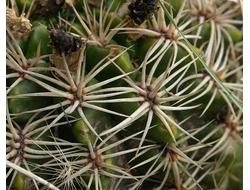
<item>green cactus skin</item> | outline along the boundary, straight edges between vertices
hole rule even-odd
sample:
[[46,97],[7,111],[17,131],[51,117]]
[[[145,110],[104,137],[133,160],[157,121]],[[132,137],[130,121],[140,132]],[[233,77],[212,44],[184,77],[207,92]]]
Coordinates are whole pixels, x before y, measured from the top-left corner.
[[[158,125],[148,131],[147,138],[154,140],[158,142],[172,142],[173,140],[171,136],[162,122],[158,117],[154,115],[152,121],[151,126]],[[121,102],[117,103],[111,103],[109,106],[110,109],[114,111],[128,115],[130,115],[141,106],[141,102],[130,102],[122,103],[124,102]],[[146,125],[147,121],[147,114],[141,117],[141,118],[134,122],[129,126],[128,125],[127,129],[121,132],[124,136],[127,136],[137,132],[144,129]],[[117,98],[134,98],[138,96],[137,94],[133,93],[128,93],[121,95],[117,96]],[[177,134],[177,128],[172,124],[168,122],[169,125],[175,137]],[[117,124],[121,122],[124,118],[122,118],[118,116],[113,116],[113,117]],[[140,82],[140,73],[141,72],[137,73],[136,80]],[[157,80],[153,76],[152,81]],[[175,119],[171,116],[169,117],[173,120]],[[169,96],[167,94],[163,96],[165,97]],[[165,89],[164,86],[161,90]],[[166,105],[166,102],[165,104],[162,105]]]
[[[235,28],[231,28],[227,27],[226,29],[232,39],[233,43],[234,44],[242,40],[243,39],[243,35],[241,31],[239,29]],[[226,42],[229,43],[229,39],[223,34]]]
[[20,13],[21,13],[25,3],[26,2],[25,12],[27,12],[29,9],[31,5],[32,1],[33,0],[16,0],[16,3],[18,7]]
[[[148,50],[153,44],[156,40],[157,39],[152,38],[148,38],[139,42],[138,47],[139,47],[136,56],[137,61],[140,65],[142,63]],[[174,51],[174,47],[172,45],[163,57],[158,66],[155,72],[155,75],[153,76],[157,77],[161,75],[163,71],[165,71],[166,68]],[[181,47],[178,46],[178,51],[177,55],[176,62],[182,58],[188,55],[188,52]],[[188,63],[192,61],[191,57],[188,57],[179,65],[174,69],[173,69],[172,73],[173,73]],[[186,76],[193,74],[195,74],[195,68],[192,64],[185,75]],[[196,61],[197,71],[198,71],[202,69],[203,67],[202,63],[198,60]],[[148,75],[153,65],[153,63],[150,63],[147,68],[147,73]],[[200,54],[202,51],[195,47],[194,47],[196,51]],[[158,49],[160,50],[163,46],[163,43]],[[151,56],[153,57],[156,53],[155,53]]]
[[13,186],[14,190],[34,190],[35,188],[35,187],[31,178],[28,177],[21,173],[17,173],[16,177],[13,183]]
[[[90,46],[86,47],[86,69],[90,71],[96,64],[112,52],[112,50],[93,46]],[[122,55],[115,60],[115,63],[126,73],[136,70],[135,69],[133,65],[130,60],[129,54],[126,51]],[[102,81],[119,75],[122,74],[112,63],[111,64],[101,71],[96,77],[97,80]],[[112,82],[109,86],[112,84],[114,86],[122,86],[126,84],[125,81],[121,80],[116,80],[118,81]],[[119,48],[115,49],[115,53],[111,58],[123,52],[124,50],[123,50]],[[135,74],[131,74],[131,78],[135,78]]]
[[40,48],[40,55],[44,55],[52,53],[52,47],[46,45],[48,44],[50,40],[49,35],[50,34],[48,30],[42,26],[40,26],[33,31],[32,32],[30,37],[30,41],[25,55],[26,59],[33,58],[35,58],[36,57],[37,49],[38,46],[41,39],[41,47],[43,48]]
[[[134,59],[135,59],[137,50],[138,49],[138,45],[136,41],[127,41],[127,34],[118,33],[118,32],[113,36],[112,40],[114,40],[118,44],[125,47],[130,48],[128,51],[131,60]],[[115,16],[110,26],[110,29],[116,28],[123,20],[118,14],[119,13],[111,12],[109,13],[108,13],[106,21],[104,27],[106,28],[112,17],[115,13]],[[99,16],[100,12],[98,8],[96,11],[96,19],[99,19]]]
[[[20,114],[15,117],[15,120],[18,122],[24,123],[28,121],[28,119],[34,114],[32,113],[26,113],[22,114],[22,112],[33,110],[51,105],[52,103],[52,98],[48,97],[44,98],[45,97],[26,97],[24,98],[12,98],[8,100],[9,108],[11,112],[11,113]],[[32,81],[28,80],[24,80],[21,82],[10,91],[9,95],[17,95],[30,93],[41,92],[47,91],[44,88]],[[47,67],[51,65],[50,63],[41,63],[36,65],[36,67]],[[48,71],[39,71],[36,73],[44,74],[51,77],[51,73]],[[11,85],[15,80],[16,79],[12,79],[8,80],[8,85]]]
[[[202,29],[199,35],[203,38],[198,40],[197,41],[197,42],[196,46],[199,47],[205,42],[206,42],[210,39],[211,29],[211,25],[210,23],[206,23],[202,25]],[[233,44],[234,44],[242,40],[243,39],[243,35],[241,31],[240,30],[236,28],[232,28],[226,27],[225,29],[229,34],[232,39]],[[227,36],[223,33],[223,37],[226,43],[229,43],[229,40]],[[192,23],[195,25],[199,23],[196,21]],[[194,29],[193,34],[196,34],[197,30],[195,30]]]
[[[217,111],[226,104],[226,103],[223,97],[218,93],[217,93],[212,103],[209,107],[207,111],[211,112],[202,116],[203,119],[211,119],[211,120],[216,117]],[[195,100],[191,103],[194,105],[202,104],[200,107],[196,108],[197,112],[202,112],[212,96],[214,91],[214,88],[212,88],[209,92],[204,95],[196,100]],[[186,92],[190,92],[201,83],[203,79],[201,78],[196,78],[195,80],[189,81],[184,85],[187,86],[193,82],[195,83],[191,86],[191,88]],[[222,118],[225,113],[221,112],[220,115]],[[205,90],[209,84],[205,84],[204,87]],[[187,102],[190,99],[192,98],[187,98]],[[181,118],[184,119],[184,117]],[[213,115],[211,114],[214,113]],[[208,116],[210,115],[211,117]],[[199,92],[198,94],[200,94]]]
[[[22,51],[22,52],[26,52],[29,42],[28,40],[22,39],[16,39],[16,40]],[[17,51],[13,41],[11,41],[11,43],[15,50]],[[10,49],[9,45],[6,43],[6,47]]]
[[[243,190],[243,115],[236,107],[225,94],[226,98],[217,93],[212,103],[205,113],[200,117],[213,94],[215,88],[222,90],[212,78],[212,89],[206,94],[193,102],[185,104],[199,93],[189,97],[176,105],[178,93],[193,82],[192,86],[179,96],[188,94],[201,83],[204,78],[193,78],[196,73],[208,76],[200,60],[196,61],[197,70],[193,63],[179,82],[179,86],[170,90],[164,97],[172,100],[160,105],[168,106],[160,109],[187,133],[182,133],[173,124],[167,121],[175,139],[169,134],[162,120],[157,117],[157,109],[154,110],[151,125],[143,142],[141,139],[148,117],[147,113],[132,123],[127,119],[128,126],[120,126],[120,132],[111,137],[102,147],[98,147],[99,140],[83,121],[78,112],[80,106],[90,124],[102,140],[117,132],[103,134],[119,124],[127,118],[100,111],[78,105],[73,112],[60,118],[65,109],[75,103],[75,94],[70,90],[66,92],[65,89],[53,82],[31,75],[32,67],[22,68],[30,72],[19,76],[24,79],[12,89],[8,88],[16,81],[19,73],[18,66],[23,59],[18,51],[14,52],[8,46],[7,55],[7,102],[8,106],[7,139],[7,153],[11,161],[17,159],[12,154],[13,147],[10,140],[14,134],[13,130],[19,131],[18,127],[23,128],[31,118],[34,113],[22,113],[45,107],[48,111],[42,111],[34,120],[44,117],[50,112],[50,118],[36,127],[51,126],[49,130],[38,139],[52,145],[28,144],[27,147],[37,151],[43,148],[47,151],[53,151],[60,147],[60,153],[53,154],[51,158],[39,159],[39,155],[35,158],[29,155],[23,157],[28,164],[31,171],[56,186],[62,184],[68,176],[75,175],[62,188],[75,189],[86,189],[81,185],[89,183],[90,177],[97,168],[100,180],[99,189],[108,190],[113,189],[119,179],[109,177],[104,174],[104,170],[112,174],[127,177],[140,175],[138,181],[131,179],[123,179],[117,190],[128,188],[144,180],[136,189],[151,190],[169,189],[174,190],[194,189],[200,189],[194,180],[198,180],[203,189],[238,190]],[[66,10],[60,10],[60,15],[50,19],[34,14],[42,1],[35,2],[29,17],[32,26],[37,28],[30,33],[22,34],[17,32],[13,35],[28,61],[28,67],[37,56],[38,45],[41,39],[40,56],[52,54],[52,47],[48,46],[50,34],[46,27],[53,24],[55,28],[59,20],[73,34],[80,35],[74,27],[82,32],[81,38],[85,47],[82,65],[86,63],[86,70],[83,77],[100,61],[108,55],[110,59],[126,50],[121,56],[114,61],[125,73],[132,72],[129,76],[136,86],[141,80],[142,64],[149,49],[157,39],[157,35],[164,36],[166,31],[175,31],[167,29],[158,17],[165,18],[166,27],[170,26],[170,21],[160,9],[154,13],[154,17],[148,19],[146,24],[149,31],[135,41],[127,41],[126,29],[116,30],[117,25],[126,22],[126,6],[133,0],[80,0],[74,6],[82,19],[81,23],[72,7],[68,5]],[[216,1],[210,6],[211,1],[191,0],[184,5],[184,11],[176,24],[183,29],[184,35],[196,35],[197,29],[190,31],[185,31],[198,24],[199,17],[205,16],[205,20],[212,19],[203,25],[200,35],[203,39],[197,39],[196,44],[193,36],[188,39],[195,49],[203,58],[205,62],[211,57],[209,68],[217,75],[229,74],[222,81],[225,85],[239,101],[243,101],[241,94],[243,90],[242,81],[242,60],[231,66],[222,74],[219,68],[224,60],[225,66],[242,53],[242,19],[240,2]],[[152,97],[145,96],[137,102],[114,102],[106,104],[106,100],[125,98],[132,99],[141,95],[130,91],[120,95],[112,96],[112,92],[117,93],[121,87],[130,87],[134,90],[135,86],[129,86],[125,77],[98,88],[102,93],[88,92],[87,96],[107,94],[107,98],[99,99],[87,98],[86,102],[105,109],[129,116],[142,105],[143,101],[153,101]],[[58,69],[53,70],[54,64],[48,63],[49,57],[42,59],[36,67],[44,67],[49,69],[36,72],[59,81],[64,81],[68,88],[74,86],[68,81],[71,75],[76,86],[78,88],[74,71],[70,73],[61,70],[61,77]],[[14,182],[6,188],[17,190],[36,190],[33,180],[21,173],[17,173],[16,178],[12,179],[14,171],[10,172],[6,183]],[[111,63],[83,87],[84,88],[123,74]],[[159,77],[166,69],[174,55],[174,46],[171,46],[161,60],[153,77]],[[164,5],[175,19],[184,0],[164,0]],[[7,2],[10,9],[15,1],[19,12],[27,13],[33,0],[26,0],[26,6],[23,10],[25,0],[11,0]],[[140,130],[141,134],[97,155],[97,150],[133,135]],[[170,160],[152,175],[144,176],[155,161],[152,172],[167,156]],[[112,167],[108,168],[98,165],[98,160],[112,166],[122,166],[127,175],[115,171]],[[179,69],[191,62],[193,58],[189,57],[168,73],[166,78]],[[176,62],[189,54],[184,48],[178,45]],[[42,97],[9,97],[23,94],[45,92]],[[47,84],[46,89],[34,82],[24,77],[30,75],[37,80]],[[96,163],[86,172],[73,175],[91,162]],[[60,143],[65,142],[69,144],[56,146],[49,136],[58,138]],[[112,39],[105,41],[101,33],[108,27],[105,37],[113,33]],[[67,93],[70,93],[69,103],[63,107],[58,106],[60,102],[65,102]],[[181,72],[166,84],[172,85],[184,72]],[[168,148],[157,160],[151,158],[159,154],[167,144]],[[146,75],[151,71],[155,60],[146,66]],[[92,159],[89,155],[92,146],[97,159]],[[203,141],[217,126],[218,131],[209,138]],[[155,55],[163,47],[162,43],[147,61]],[[144,162],[151,159],[148,163],[136,168],[130,169],[136,165]],[[66,162],[71,168],[66,167],[65,172],[57,171],[61,169]],[[96,182],[94,176],[90,189],[95,190]],[[40,167],[33,167],[38,166],[49,163],[51,169]],[[193,110],[186,107],[203,104]],[[49,189],[37,182],[39,189]],[[103,22],[99,22],[101,6],[103,15],[101,18]],[[217,60],[218,65],[217,70],[214,66],[213,60]],[[144,0],[135,0],[140,3],[151,2]],[[13,47],[17,49],[13,43],[12,38],[8,38]],[[198,133],[202,126],[212,122]],[[193,140],[188,133],[201,141]],[[26,168],[23,162],[19,161],[20,166]],[[165,176],[168,168],[170,172],[166,179]],[[89,27],[90,31],[85,28],[83,22]],[[34,135],[29,138],[33,140],[38,136]],[[181,183],[175,183],[179,176]],[[205,83],[200,91],[207,88]],[[213,27],[215,35],[210,35]],[[108,62],[108,57],[100,66]],[[218,142],[220,146],[213,150]],[[215,151],[206,155],[209,150]],[[146,93],[153,89],[147,88]],[[152,38],[145,34],[156,36]],[[182,107],[188,110],[180,111]],[[227,124],[225,119],[231,119]],[[235,125],[229,125],[235,120]],[[11,122],[15,128],[10,128]],[[98,30],[102,25],[103,31]],[[104,154],[110,155],[105,159]],[[168,40],[175,40],[168,36]],[[186,167],[188,172],[180,166]],[[218,51],[213,52],[216,46]],[[53,120],[57,126],[52,125]],[[217,11],[212,11],[215,6]],[[17,60],[18,55],[22,60]],[[172,10],[168,3],[174,8]],[[183,44],[188,47],[182,39]],[[103,103],[92,103],[95,101]],[[195,166],[194,162],[200,166]],[[217,13],[216,17],[211,18]]]
[[[87,131],[89,130],[87,126],[84,122],[83,120],[80,120],[74,123],[73,127],[72,131],[74,135],[78,142],[82,143],[83,144],[88,145],[88,143],[85,136],[83,132],[83,130]],[[88,136],[88,137],[90,140],[93,145],[95,139],[93,135],[92,134],[87,132]]]

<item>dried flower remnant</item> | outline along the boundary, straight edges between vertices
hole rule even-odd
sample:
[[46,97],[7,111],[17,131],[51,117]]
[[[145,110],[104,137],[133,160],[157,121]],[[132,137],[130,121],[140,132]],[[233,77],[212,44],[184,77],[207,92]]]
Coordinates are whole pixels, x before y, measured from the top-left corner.
[[59,30],[53,29],[49,26],[47,28],[50,32],[50,36],[51,40],[48,45],[52,46],[59,54],[64,53],[68,54],[71,56],[72,56],[72,52],[76,52],[77,51],[81,48],[82,44],[82,41],[80,37],[76,37],[71,34],[71,33],[66,31],[65,27],[61,26],[60,25]]
[[[132,0],[132,2],[128,5],[128,9],[129,11],[126,19],[128,22],[126,25],[126,27],[134,28],[138,28],[145,29],[147,28],[146,22],[145,21],[151,18],[155,12],[160,8],[156,6],[158,2],[157,0]],[[140,38],[143,34],[139,33],[134,33],[136,32],[132,31],[127,30],[127,36],[128,36],[127,40],[128,42],[133,41],[135,41]]]
[[67,7],[67,3],[66,5],[65,0],[48,0],[46,3],[44,0],[40,0],[39,2],[40,4],[39,8],[36,12],[36,14],[38,14],[48,18],[55,17],[58,15],[58,11],[60,11],[60,9],[65,9]]
[[132,21],[133,19],[134,24],[138,26],[142,24],[145,20],[149,19],[153,16],[154,12],[156,12],[159,8],[158,6],[157,8],[158,1],[156,0],[132,0],[131,5],[130,3],[128,7],[129,11],[128,16]]
[[25,17],[25,13],[24,13],[19,17],[17,17],[15,12],[14,10],[9,8],[6,5],[6,26],[10,28],[11,31],[25,33],[29,32],[31,30],[31,26],[30,21],[26,18]]
[[[127,33],[126,33],[128,37],[127,40],[127,42],[134,41],[138,40],[143,34],[139,33],[139,32],[137,33],[133,31],[127,30]],[[140,25],[139,26],[135,24],[132,20],[126,19],[128,20],[128,24],[127,22],[126,27],[131,28],[135,28],[146,29],[147,27],[146,22],[144,22]],[[129,33],[130,32],[132,33]]]
[[[81,52],[81,51],[84,46],[83,46],[78,50],[80,51],[73,52],[71,57],[68,53],[67,55],[66,53],[65,58],[70,71],[72,72],[76,70],[77,68],[77,66]],[[62,65],[63,59],[61,55],[56,55],[54,56],[49,57],[50,61],[54,64],[57,69],[60,69],[65,70],[63,63]],[[53,50],[53,54],[56,54],[57,53],[55,49]]]
[[63,59],[60,53],[65,53],[65,58],[67,62],[70,71],[75,71],[77,68],[78,59],[79,59],[81,53],[80,53],[83,47],[81,38],[73,36],[70,32],[67,32],[64,26],[59,26],[59,30],[53,29],[49,26],[47,28],[50,32],[50,36],[51,40],[49,44],[48,45],[53,47],[53,54],[60,54],[58,55],[52,56],[51,55],[50,60],[56,67],[56,68],[65,70],[63,63],[62,65]]

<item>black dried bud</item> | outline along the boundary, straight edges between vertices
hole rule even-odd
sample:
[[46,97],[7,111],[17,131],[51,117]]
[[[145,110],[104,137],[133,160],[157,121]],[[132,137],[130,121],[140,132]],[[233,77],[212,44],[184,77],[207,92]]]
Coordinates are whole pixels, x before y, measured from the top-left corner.
[[67,7],[67,3],[66,5],[65,0],[50,0],[46,1],[42,0],[38,0],[39,4],[38,10],[35,13],[39,15],[43,15],[42,16],[47,18],[56,17],[61,10]]
[[48,25],[47,30],[50,31],[50,36],[51,40],[48,45],[52,46],[60,55],[63,51],[63,53],[68,54],[71,56],[73,55],[70,53],[78,51],[81,47],[82,45],[82,41],[80,37],[76,37],[71,34],[71,33],[66,31],[65,27],[61,26],[60,26],[58,30],[54,29],[51,29],[50,25],[49,27]]
[[140,25],[147,19],[151,19],[152,15],[160,8],[158,6],[157,8],[158,0],[133,0],[132,2],[128,7],[129,11],[128,15],[131,20],[133,20],[134,23],[139,26]]

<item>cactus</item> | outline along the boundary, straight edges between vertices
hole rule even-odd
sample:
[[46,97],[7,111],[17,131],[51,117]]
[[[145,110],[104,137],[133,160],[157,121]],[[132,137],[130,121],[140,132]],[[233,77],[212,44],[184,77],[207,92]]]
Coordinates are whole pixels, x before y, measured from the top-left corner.
[[242,1],[182,0],[160,0],[156,1],[142,0],[77,0],[64,0],[32,1],[15,0],[6,2],[6,119],[6,173],[7,189],[21,190],[40,189],[62,189],[113,190],[136,189],[154,190],[174,189],[178,190],[197,189],[243,189],[243,72],[242,55],[243,49],[242,16]]

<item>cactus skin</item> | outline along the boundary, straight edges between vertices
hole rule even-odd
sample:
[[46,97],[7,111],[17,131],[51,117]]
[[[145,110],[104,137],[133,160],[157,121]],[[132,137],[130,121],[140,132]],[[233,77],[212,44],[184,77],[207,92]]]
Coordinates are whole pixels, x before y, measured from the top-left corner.
[[[190,55],[180,65],[174,65],[177,61],[188,55],[188,50],[197,58],[175,29],[157,1],[139,0],[82,0],[78,2],[58,0],[52,3],[64,4],[58,11],[60,15],[47,19],[37,14],[44,1],[38,1],[33,4],[31,0],[27,0],[26,5],[23,0],[14,0],[6,3],[8,7],[26,14],[32,25],[32,32],[23,34],[19,32],[13,33],[13,38],[7,30],[6,56],[7,110],[6,149],[7,159],[28,170],[61,189],[121,190],[125,188],[150,190],[179,189],[211,189],[228,190],[243,189],[243,113],[229,98],[213,79],[204,84],[204,78],[209,76],[200,60],[196,60],[196,68],[192,62],[184,75],[183,69],[193,60]],[[231,65],[242,52],[243,35],[240,2],[200,0],[185,1],[179,0],[161,0],[193,47],[222,82],[232,93],[240,103],[243,103],[243,66],[241,58]],[[7,172],[7,189],[22,190],[36,190],[35,183],[39,189],[49,189],[36,180],[9,168]],[[74,67],[65,66],[62,58],[58,62],[60,68],[52,64],[52,51],[58,57],[68,54],[73,57],[80,51],[84,52]],[[17,148],[22,141],[19,137],[23,138],[29,142],[27,146],[28,151],[23,153],[22,160],[18,160],[21,150]],[[60,31],[52,43],[55,28],[64,29],[69,36],[67,45]],[[148,63],[169,41],[171,45],[160,60],[160,55],[153,61]],[[43,118],[39,125],[22,136],[19,129],[34,125]],[[121,52],[123,54],[99,72],[99,68]],[[203,19],[205,23],[199,28],[188,31]],[[191,102],[184,104],[208,89],[206,94]],[[103,83],[111,78],[123,75],[125,76],[111,82]],[[116,127],[124,121],[128,122],[109,133],[104,133]],[[132,116],[140,107],[144,114]],[[150,49],[157,40],[161,40],[156,49]],[[158,90],[153,98],[149,95],[154,89]],[[169,77],[178,70],[182,70],[170,80]],[[77,39],[82,49],[76,45],[72,39]],[[130,35],[140,36],[134,42]],[[25,136],[34,131],[35,135],[26,138]],[[43,77],[33,76],[31,72],[38,73]],[[163,79],[163,73],[169,65],[169,69]],[[213,96],[212,104],[204,111]],[[45,132],[39,139],[35,139],[41,132]],[[94,90],[87,90],[95,85],[99,85]],[[150,123],[149,130],[145,133],[146,125]],[[200,29],[200,38],[194,37]],[[100,66],[92,70],[105,57]],[[151,73],[152,78],[150,82],[146,81]],[[163,86],[156,86],[162,82],[167,81]],[[172,136],[168,130],[166,124],[171,128]],[[153,74],[154,64],[159,61]],[[145,26],[145,31],[138,27],[141,25]],[[35,96],[22,97],[29,93]],[[192,93],[200,86],[197,94]],[[81,82],[85,83],[80,90]],[[125,29],[133,26],[133,30]],[[75,92],[74,84],[79,93]],[[92,152],[97,158],[92,158]],[[102,167],[99,161],[106,165]],[[93,162],[94,166],[87,168]],[[46,29],[49,24],[51,29]],[[197,73],[200,77],[194,77]],[[172,61],[175,56],[176,62]],[[40,127],[45,129],[39,131]]]

